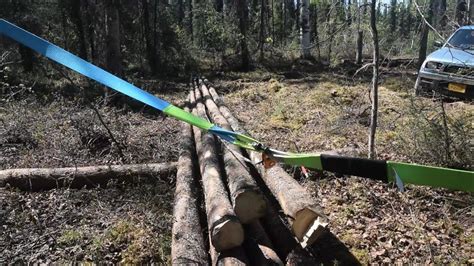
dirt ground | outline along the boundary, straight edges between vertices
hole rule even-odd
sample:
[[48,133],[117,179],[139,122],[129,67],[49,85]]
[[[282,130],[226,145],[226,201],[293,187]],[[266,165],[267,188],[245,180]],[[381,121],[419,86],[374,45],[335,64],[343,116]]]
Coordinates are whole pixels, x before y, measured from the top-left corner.
[[[8,188],[0,188],[0,263],[61,262],[88,261],[169,263],[174,179],[169,177],[138,184],[111,183],[105,188],[83,189],[59,189],[35,193],[23,192]],[[310,179],[300,178],[301,183],[314,194],[329,216],[331,231],[348,246],[361,263],[404,262],[435,263],[473,263],[474,226],[472,194],[422,187],[407,186],[406,193],[399,193],[394,186],[357,178],[338,177],[311,172]],[[24,90],[18,82],[10,82],[6,96],[23,89],[19,94],[3,98],[0,108],[0,168],[77,166],[116,163],[135,163],[177,161],[180,139],[173,137],[179,132],[180,122],[143,110],[132,111],[127,108],[102,106],[94,103],[91,107],[63,94],[56,95],[54,99],[41,99],[32,82],[23,84]],[[247,74],[228,73],[222,77],[213,79],[217,89],[241,123],[253,136],[276,148],[294,151],[313,151],[335,150],[355,156],[366,156],[369,111],[368,82],[367,78],[354,78],[336,71],[299,74],[296,78],[284,74],[257,71]],[[385,75],[380,89],[380,114],[377,138],[377,153],[380,158],[473,169],[474,151],[468,148],[474,138],[473,119],[474,109],[472,103],[451,101],[444,104],[449,123],[447,150],[439,129],[441,106],[437,101],[410,97],[414,77],[405,71],[392,75]],[[144,81],[145,88],[178,105],[185,99],[184,85],[162,84]],[[422,129],[430,134],[419,134]]]

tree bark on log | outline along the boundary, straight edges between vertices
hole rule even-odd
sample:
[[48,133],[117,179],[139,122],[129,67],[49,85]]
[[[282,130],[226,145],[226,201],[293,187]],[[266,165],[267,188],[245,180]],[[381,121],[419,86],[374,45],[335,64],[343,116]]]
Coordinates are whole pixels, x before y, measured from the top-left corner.
[[[327,219],[320,207],[305,189],[282,168],[276,165],[269,169],[264,169],[263,165],[256,165],[257,169],[265,183],[271,191],[278,201],[284,213],[289,217],[293,233],[304,247],[311,244],[324,233],[327,226]],[[251,160],[255,164],[259,163],[263,159],[259,153],[251,151],[249,152]]]
[[[250,157],[268,188],[276,198],[285,214],[290,217],[290,221],[293,232],[303,247],[314,243],[318,237],[324,233],[328,223],[327,218],[320,207],[306,190],[300,184],[284,171],[280,166],[276,165],[269,169],[264,169],[262,165],[257,163],[262,161],[261,153],[250,151],[249,153]],[[235,131],[244,132],[235,118],[227,108],[220,108],[225,111],[222,113],[232,127]],[[210,91],[211,95],[218,93],[213,93],[211,88]],[[218,99],[222,104],[222,100]]]
[[266,233],[264,229],[259,221],[255,221],[249,224],[244,225],[245,233],[245,240],[243,246],[249,256],[252,265],[283,265],[283,263],[275,251],[272,243]]
[[[224,164],[227,175],[227,183],[230,191],[233,207],[236,214],[242,223],[248,223],[263,216],[265,214],[266,202],[255,181],[250,174],[243,161],[239,161],[236,156],[242,155],[240,149],[234,145],[226,145],[223,152]],[[212,121],[227,130],[232,130],[229,124],[219,111],[217,105],[213,102],[206,86],[204,84],[200,85],[204,102],[210,114]]]
[[[233,248],[241,245],[244,239],[244,232],[241,224],[233,210],[219,170],[219,163],[215,146],[215,139],[213,135],[209,133],[202,134],[201,128],[193,127],[197,153],[198,153],[199,163],[205,197],[205,202],[209,232],[212,244],[217,252]],[[193,92],[191,95],[191,105],[195,106],[192,113],[205,119],[206,115],[205,107],[201,102],[197,102]]]
[[264,217],[260,220],[274,246],[275,246],[275,250],[281,259],[286,259],[289,254],[298,246],[298,244],[290,230],[285,224],[282,218],[280,218],[278,214],[272,205],[268,203],[267,211]]
[[[178,162],[176,180],[176,185],[174,205],[174,221],[172,229],[172,235],[171,256],[173,265],[193,264],[204,265],[208,264],[208,256],[205,247],[202,228],[200,223],[199,212],[199,207],[197,187],[197,180],[194,174],[193,167],[193,155],[195,151],[193,137],[192,126],[183,122],[182,129],[181,151]],[[189,111],[187,107],[184,110]]]
[[249,265],[248,259],[245,253],[245,252],[241,246],[236,247],[221,252],[217,252],[211,243],[210,248],[210,252],[212,264],[214,266],[242,266]]
[[29,168],[0,170],[0,187],[4,187],[8,184],[13,187],[23,190],[36,191],[52,189],[60,187],[78,188],[100,186],[106,185],[109,180],[113,179],[117,179],[125,181],[131,181],[135,177],[146,177],[165,176],[174,174],[177,165],[174,161],[169,163],[141,164],[119,165],[88,166],[84,167],[50,168]]

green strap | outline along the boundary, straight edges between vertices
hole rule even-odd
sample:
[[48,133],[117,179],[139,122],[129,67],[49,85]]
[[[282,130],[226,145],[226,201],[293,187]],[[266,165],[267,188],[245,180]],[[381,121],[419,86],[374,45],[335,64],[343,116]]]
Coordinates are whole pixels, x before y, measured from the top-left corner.
[[387,161],[387,165],[388,181],[395,182],[395,174],[397,174],[404,183],[419,185],[425,185],[433,187],[441,187],[458,190],[474,192],[474,172],[461,170],[427,166],[397,162]]
[[208,121],[196,116],[177,107],[173,105],[170,105],[162,110],[166,114],[176,118],[192,125],[198,127],[202,129],[207,130],[211,129],[214,125]]
[[286,164],[296,166],[302,166],[313,169],[320,170],[324,170],[322,166],[320,155],[321,154],[297,154],[289,153],[286,155],[276,155],[273,157],[279,158]]

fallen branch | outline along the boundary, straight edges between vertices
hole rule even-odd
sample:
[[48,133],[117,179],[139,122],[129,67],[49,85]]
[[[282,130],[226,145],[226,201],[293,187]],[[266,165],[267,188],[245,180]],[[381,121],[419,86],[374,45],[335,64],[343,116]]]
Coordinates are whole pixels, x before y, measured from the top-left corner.
[[[208,257],[204,242],[203,231],[201,227],[198,210],[199,206],[198,198],[197,184],[193,169],[193,153],[195,153],[192,129],[191,125],[182,122],[182,130],[181,151],[178,162],[176,180],[176,186],[173,215],[174,219],[172,230],[172,241],[171,250],[172,264],[176,265],[191,264],[204,265],[208,264]],[[185,111],[190,111],[186,107]]]
[[[215,139],[213,135],[209,133],[203,133],[198,127],[193,127],[194,134],[200,169],[205,198],[205,203],[208,226],[211,242],[217,252],[227,250],[241,245],[244,239],[244,232],[241,224],[234,212],[224,185],[219,168],[219,163],[215,146]],[[192,113],[205,119],[206,115],[205,107],[201,102],[197,102],[196,99],[201,97],[195,97],[191,91],[190,96],[191,105],[195,106]],[[195,93],[200,93],[197,89]]]
[[54,168],[29,168],[0,170],[0,188],[8,185],[24,190],[36,191],[52,189],[60,187],[78,188],[102,186],[106,185],[109,180],[116,179],[124,181],[130,181],[137,177],[152,177],[173,175],[176,170],[176,162],[171,162],[167,163],[145,164],[115,165],[92,166],[80,167]]

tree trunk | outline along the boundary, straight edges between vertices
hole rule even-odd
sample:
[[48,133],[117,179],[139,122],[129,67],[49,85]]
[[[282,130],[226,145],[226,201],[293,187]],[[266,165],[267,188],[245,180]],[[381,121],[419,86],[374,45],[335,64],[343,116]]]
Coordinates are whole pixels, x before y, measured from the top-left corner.
[[[323,234],[327,225],[327,218],[323,213],[319,205],[315,203],[315,199],[294,179],[285,172],[280,166],[276,165],[269,169],[264,169],[260,163],[262,158],[260,153],[250,151],[250,157],[252,161],[256,166],[263,180],[272,193],[276,198],[285,214],[290,217],[289,221],[291,225],[294,234],[303,246],[312,244],[317,238]],[[241,132],[245,132],[241,127],[225,105],[221,105],[222,114],[227,120],[234,131]],[[222,103],[216,92],[211,87],[210,93],[213,97],[214,101]]]
[[201,28],[199,19],[199,15],[197,11],[200,7],[199,4],[199,0],[191,0],[192,2],[192,39],[193,43],[195,46],[199,46],[199,34],[201,34]]
[[94,38],[95,32],[93,19],[90,19],[95,17],[95,6],[90,4],[91,3],[88,2],[92,0],[87,0],[83,2],[84,4],[84,8],[89,19],[86,18],[86,22],[88,35],[90,51],[90,59],[92,63],[97,63],[97,57]]
[[237,6],[239,17],[239,27],[241,35],[240,41],[241,55],[241,69],[244,71],[248,71],[250,67],[248,46],[247,45],[247,33],[248,15],[248,11],[247,4],[246,0],[237,0]]
[[456,9],[455,13],[456,21],[457,22],[459,26],[463,26],[465,23],[465,14],[467,10],[467,5],[466,0],[457,0]]
[[378,89],[379,67],[379,49],[378,34],[376,26],[376,0],[372,0],[371,7],[371,14],[370,23],[371,31],[373,39],[373,75],[372,79],[371,100],[372,104],[371,108],[371,112],[370,129],[368,147],[369,145],[369,150],[368,155],[370,159],[374,159],[376,157],[375,150],[375,136],[377,125],[378,99]]
[[271,8],[271,12],[268,14],[271,14],[272,26],[272,47],[276,40],[275,37],[275,12],[274,7],[275,9],[275,3],[274,5],[275,0],[272,0]]
[[[205,205],[207,216],[208,227],[211,241],[213,246],[217,252],[219,252],[237,247],[241,245],[244,239],[244,234],[242,226],[234,212],[221,175],[219,167],[219,162],[217,156],[218,153],[215,147],[215,139],[213,135],[209,133],[202,134],[201,128],[193,127],[195,140],[205,197]],[[195,101],[202,97],[191,94],[191,105],[194,105],[193,114],[202,118],[206,118],[205,106],[200,102]],[[194,92],[198,94],[199,90]]]
[[[24,72],[33,72],[34,64],[37,60],[35,54],[33,50],[23,45],[19,44],[19,52],[22,60],[22,64]],[[19,26],[37,35],[41,36],[41,27],[35,16],[29,15],[23,15],[19,20]],[[26,12],[26,8],[20,3],[18,3],[19,12]]]
[[[248,223],[261,217],[265,214],[266,204],[265,200],[256,183],[251,176],[247,168],[236,158],[236,154],[241,154],[240,149],[234,145],[230,145],[223,150],[224,165],[227,175],[227,182],[230,193],[234,211],[242,223]],[[205,83],[200,86],[202,93],[203,99],[212,120],[216,124],[221,126],[227,130],[232,130],[232,129],[227,121],[221,114],[217,106],[212,100]]]
[[327,59],[329,64],[331,63],[332,45],[334,36],[333,35],[332,31],[333,25],[333,23],[331,23],[331,10],[332,10],[330,5],[328,5],[326,9],[327,10],[326,15],[326,26],[327,24],[326,35],[330,37],[329,38],[327,48],[328,50],[327,55]]
[[300,25],[301,50],[301,57],[305,59],[307,59],[311,57],[310,48],[310,36],[309,15],[309,0],[301,0]]
[[422,26],[420,33],[420,44],[418,56],[418,70],[421,66],[426,57],[428,41],[429,27],[427,24],[432,22],[433,10],[432,12],[434,0],[430,0],[429,8],[428,9],[428,13],[426,17],[426,23],[423,19]]
[[122,58],[120,46],[120,32],[119,9],[119,4],[118,0],[107,0],[106,2],[107,22],[106,20],[107,32],[107,54],[106,58],[107,66],[108,70],[112,73],[121,76],[122,74]]
[[300,25],[299,21],[301,13],[301,2],[305,0],[294,0],[295,7],[294,14],[294,18],[295,22],[294,27],[295,25],[295,30],[297,33],[300,29]]
[[79,47],[79,56],[83,59],[87,60],[87,48],[86,39],[85,35],[81,9],[81,2],[83,1],[79,1],[71,0],[73,1],[68,1],[70,5],[70,15],[71,19],[76,27]]
[[52,189],[60,187],[78,188],[87,187],[94,187],[100,185],[106,185],[109,180],[114,179],[125,180],[123,181],[131,180],[135,177],[150,177],[171,175],[176,170],[176,163],[161,163],[157,164],[142,164],[120,165],[89,166],[83,167],[53,168],[37,168],[9,169],[0,171],[0,188],[8,185],[24,190],[39,191]]
[[261,0],[260,3],[260,25],[259,40],[260,56],[259,58],[260,62],[263,62],[264,58],[264,54],[265,34],[265,9],[266,7],[265,0]]
[[67,11],[65,7],[61,5],[60,4],[61,14],[63,35],[63,39],[64,43],[63,44],[63,48],[66,50],[70,50],[69,48],[68,41],[69,37],[68,39],[67,19],[66,15]]
[[155,75],[159,72],[159,61],[156,54],[156,48],[154,45],[154,36],[155,34],[150,24],[150,9],[149,5],[148,0],[142,0],[143,12],[143,23],[144,29],[145,45],[146,49],[147,59],[151,72]]
[[284,45],[286,44],[286,34],[287,16],[287,12],[286,1],[288,0],[282,0],[282,15],[281,13],[282,19],[280,32],[281,36],[280,43]]
[[362,64],[363,50],[363,32],[362,30],[358,30],[357,35],[357,43],[356,60],[356,64],[360,65]]
[[179,26],[183,26],[183,22],[185,18],[185,12],[184,1],[186,0],[178,0],[177,3],[176,11],[176,15],[178,23]]
[[389,18],[390,32],[393,34],[389,35],[393,38],[396,31],[397,19],[397,0],[391,0],[390,13]]
[[468,14],[469,18],[468,20],[468,24],[470,25],[474,22],[473,18],[474,20],[474,0],[469,0],[468,5],[469,3]]
[[[172,263],[174,265],[193,264],[204,265],[208,264],[208,258],[200,222],[199,211],[200,204],[199,202],[197,179],[194,174],[193,163],[193,155],[195,152],[192,129],[190,125],[186,123],[182,123],[181,153],[178,162],[176,180],[176,185],[173,216],[172,239],[171,251]],[[184,110],[189,111],[187,107]]]
[[319,61],[321,60],[321,56],[319,40],[318,25],[318,10],[317,5],[315,2],[314,4],[310,4],[310,5],[312,8],[311,17],[313,21],[312,26],[312,32],[313,40],[312,40],[315,44],[317,52],[318,60]]
[[356,42],[357,46],[356,55],[356,64],[360,65],[362,64],[363,50],[363,32],[361,28],[361,16],[362,16],[359,5],[356,5],[357,11],[357,38]]
[[186,6],[186,10],[185,14],[186,20],[186,26],[188,33],[188,34],[191,38],[191,44],[193,41],[193,9],[192,0],[185,0]]

